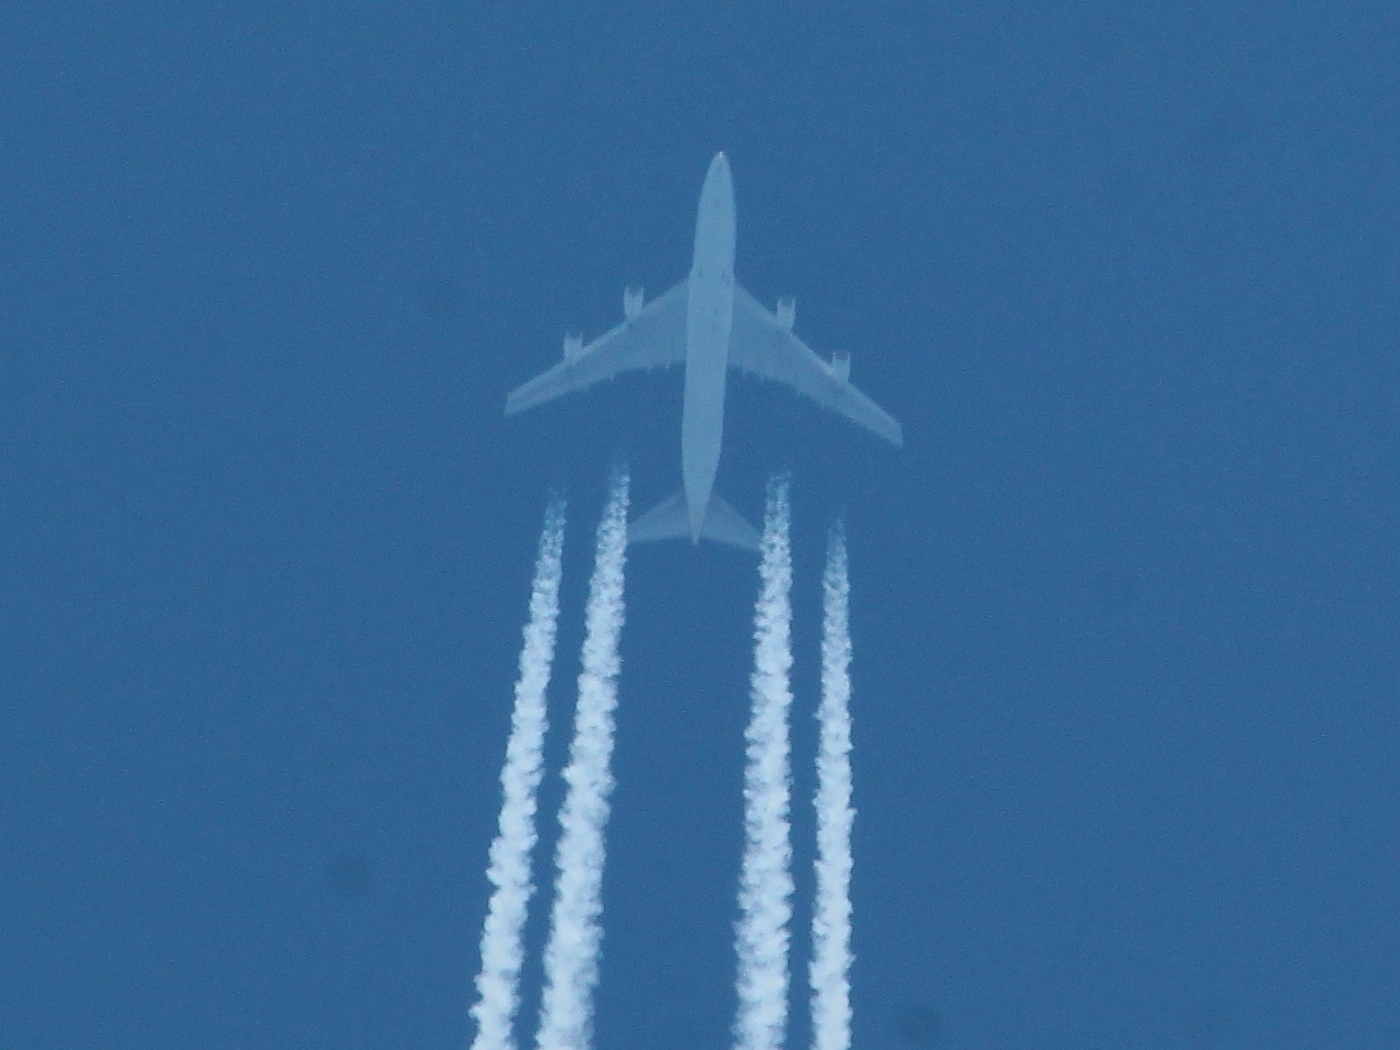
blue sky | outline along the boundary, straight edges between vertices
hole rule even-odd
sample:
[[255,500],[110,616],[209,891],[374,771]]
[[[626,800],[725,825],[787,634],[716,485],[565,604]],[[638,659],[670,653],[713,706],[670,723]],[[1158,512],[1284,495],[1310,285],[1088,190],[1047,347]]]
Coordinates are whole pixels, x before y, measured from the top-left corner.
[[[1385,5],[887,3],[788,5],[180,5],[11,4],[0,18],[0,706],[0,1042],[18,1047],[463,1046],[511,692],[540,517],[551,485],[568,489],[570,525],[550,759],[563,756],[592,540],[610,462],[627,456],[639,507],[676,489],[679,377],[644,376],[507,423],[504,393],[556,359],[563,330],[610,327],[628,282],[660,292],[686,271],[700,179],[717,148],[730,153],[738,200],[738,277],[764,301],[795,294],[798,330],[818,348],[852,353],[854,381],[903,421],[907,447],[897,453],[776,388],[734,382],[719,488],[755,521],[769,470],[793,469],[796,638],[797,960],[805,959],[820,567],[825,528],[843,510],[851,531],[856,735],[855,1043],[858,1048],[1391,1047],[1400,1035],[1400,798],[1397,276],[1399,18]],[[738,552],[678,546],[634,552],[629,576],[597,1047],[708,1049],[727,1042],[755,566]],[[790,1043],[807,1042],[799,984]],[[526,966],[528,1035],[539,962]]]

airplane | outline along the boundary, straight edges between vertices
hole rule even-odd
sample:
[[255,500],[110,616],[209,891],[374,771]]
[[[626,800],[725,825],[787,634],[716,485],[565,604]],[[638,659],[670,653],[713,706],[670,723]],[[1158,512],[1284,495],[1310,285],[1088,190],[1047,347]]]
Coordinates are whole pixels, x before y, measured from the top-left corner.
[[720,457],[727,372],[729,367],[786,383],[823,406],[840,413],[898,447],[902,445],[901,425],[849,382],[850,355],[837,354],[825,362],[794,333],[795,299],[779,298],[772,313],[735,281],[735,203],[729,160],[721,150],[710,163],[700,193],[691,274],[648,303],[641,288],[627,287],[623,295],[624,321],[585,346],[580,335],[565,334],[562,361],[507,395],[506,417],[629,370],[685,364],[681,433],[683,489],[628,525],[628,543],[678,538],[707,539],[754,551],[760,548],[760,534],[713,489]]

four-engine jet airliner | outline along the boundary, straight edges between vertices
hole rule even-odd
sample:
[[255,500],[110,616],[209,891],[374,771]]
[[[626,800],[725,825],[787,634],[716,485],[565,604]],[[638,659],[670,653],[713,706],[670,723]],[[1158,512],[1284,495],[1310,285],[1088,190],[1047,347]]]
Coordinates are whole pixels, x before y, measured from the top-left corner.
[[756,551],[760,543],[757,531],[713,490],[720,455],[727,369],[731,367],[786,383],[823,406],[835,410],[899,447],[903,442],[899,423],[849,383],[850,357],[836,354],[828,364],[794,334],[795,300],[780,297],[772,314],[734,280],[735,204],[729,161],[722,151],[710,163],[700,194],[691,274],[647,304],[639,287],[624,291],[624,321],[586,346],[578,335],[565,335],[562,362],[510,393],[505,404],[507,416],[629,370],[685,363],[682,433],[683,489],[629,525],[629,542],[675,538],[709,539]]

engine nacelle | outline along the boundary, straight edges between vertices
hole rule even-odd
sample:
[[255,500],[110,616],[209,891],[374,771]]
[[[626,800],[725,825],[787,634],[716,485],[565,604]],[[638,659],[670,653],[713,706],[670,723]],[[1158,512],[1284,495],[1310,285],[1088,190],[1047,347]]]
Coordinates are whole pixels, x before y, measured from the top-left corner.
[[624,289],[623,300],[624,315],[627,321],[634,321],[641,314],[644,303],[644,289],[639,286],[629,286]]
[[583,351],[583,336],[579,333],[570,332],[565,334],[563,341],[563,356],[566,361],[576,359]]
[[778,325],[784,332],[789,332],[794,328],[796,306],[794,297],[781,297],[777,300],[776,315]]
[[834,353],[829,369],[833,377],[841,384],[846,384],[849,380],[851,364],[851,359],[849,354]]

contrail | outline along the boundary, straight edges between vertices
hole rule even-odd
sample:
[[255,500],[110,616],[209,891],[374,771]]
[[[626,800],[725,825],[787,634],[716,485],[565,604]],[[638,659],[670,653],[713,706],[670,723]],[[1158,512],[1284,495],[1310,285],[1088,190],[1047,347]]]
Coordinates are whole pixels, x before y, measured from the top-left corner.
[[755,666],[752,678],[752,714],[747,733],[747,766],[745,775],[746,843],[739,892],[740,917],[736,929],[738,1011],[734,1028],[737,1050],[777,1050],[782,1044],[786,1027],[788,984],[788,931],[793,883],[790,871],[789,804],[790,785],[788,715],[792,700],[789,677],[792,660],[790,641],[791,616],[788,482],[784,476],[769,481],[762,548],[761,591],[755,614]]
[[590,583],[574,734],[568,765],[563,774],[568,789],[560,814],[561,834],[556,853],[557,872],[550,933],[545,952],[545,981],[537,1043],[538,1050],[586,1050],[591,1041],[592,995],[597,982],[600,945],[601,884],[604,862],[604,830],[609,813],[609,796],[613,783],[610,766],[613,743],[620,635],[624,614],[624,570],[627,535],[628,479],[625,469],[614,473],[610,498],[598,528],[595,566]]
[[537,838],[535,827],[536,799],[542,768],[542,746],[546,725],[546,695],[555,647],[565,516],[564,500],[556,495],[549,501],[540,540],[530,603],[530,618],[525,630],[510,734],[501,777],[503,800],[496,837],[491,847],[487,877],[494,886],[481,938],[481,968],[475,983],[479,998],[470,1011],[478,1026],[472,1050],[514,1050],[512,1026],[519,1002],[518,985],[522,958],[521,933],[533,887],[529,859]]
[[851,1012],[849,983],[851,922],[850,882],[852,867],[851,835],[854,813],[851,803],[851,722],[849,712],[851,647],[848,616],[849,587],[844,531],[839,521],[829,536],[827,562],[823,580],[824,600],[819,748],[817,761],[818,785],[815,800],[817,827],[816,893],[813,918],[813,956],[809,973],[812,996],[813,1050],[849,1050]]

